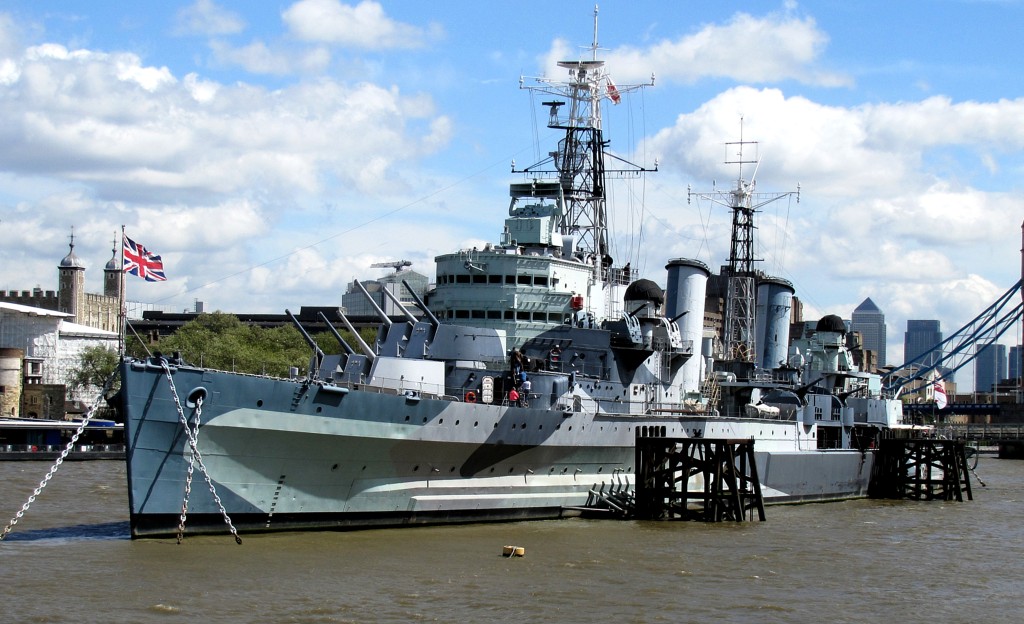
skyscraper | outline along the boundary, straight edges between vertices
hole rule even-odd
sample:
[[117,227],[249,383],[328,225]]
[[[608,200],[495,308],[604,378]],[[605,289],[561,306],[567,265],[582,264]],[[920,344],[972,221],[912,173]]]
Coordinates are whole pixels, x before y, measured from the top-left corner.
[[978,346],[977,356],[975,360],[975,391],[980,392],[992,392],[996,384],[1007,377],[1007,349],[1006,345],[995,343],[989,343]]
[[867,297],[854,311],[851,318],[851,330],[861,334],[863,348],[873,350],[877,355],[877,361],[879,366],[887,365],[886,352],[886,328],[884,314],[871,299]]
[[1011,346],[1009,350],[1009,360],[1008,379],[1018,379],[1024,375],[1024,345],[1019,345],[1015,346]]
[[937,362],[941,357],[941,350],[934,348],[942,341],[943,337],[940,327],[940,320],[907,320],[907,329],[904,336],[904,364],[908,363],[922,356],[926,356],[918,362],[923,366],[929,366]]

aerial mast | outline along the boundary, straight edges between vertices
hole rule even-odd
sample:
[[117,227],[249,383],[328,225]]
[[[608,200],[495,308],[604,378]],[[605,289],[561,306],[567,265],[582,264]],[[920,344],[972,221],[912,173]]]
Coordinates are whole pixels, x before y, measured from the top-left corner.
[[532,78],[536,84],[526,86],[524,78],[520,80],[521,88],[559,98],[542,103],[549,108],[548,127],[565,132],[556,151],[550,153],[545,160],[514,172],[559,179],[566,202],[566,209],[558,228],[560,233],[573,238],[582,257],[593,260],[597,276],[610,264],[605,188],[606,176],[611,173],[637,176],[648,170],[622,160],[626,167],[609,171],[606,167],[605,141],[602,132],[601,106],[603,99],[618,104],[622,94],[653,85],[653,75],[650,83],[616,86],[605,68],[605,62],[598,59],[598,12],[595,6],[593,35],[589,60],[561,61],[556,65],[569,71],[569,80],[562,81],[546,78]]
[[[780,193],[759,193],[755,191],[755,180],[760,157],[744,157],[744,149],[753,148],[756,156],[757,141],[744,141],[741,117],[740,141],[726,143],[727,154],[725,164],[736,164],[739,170],[734,189],[727,191],[714,190],[709,193],[688,193],[697,197],[728,208],[732,214],[731,244],[728,269],[725,317],[723,321],[723,355],[725,360],[749,363],[757,363],[756,324],[756,271],[753,264],[760,260],[754,256],[755,213],[762,207],[787,196],[795,195],[798,203],[800,190]],[[749,182],[742,177],[744,164],[754,164],[755,168]]]

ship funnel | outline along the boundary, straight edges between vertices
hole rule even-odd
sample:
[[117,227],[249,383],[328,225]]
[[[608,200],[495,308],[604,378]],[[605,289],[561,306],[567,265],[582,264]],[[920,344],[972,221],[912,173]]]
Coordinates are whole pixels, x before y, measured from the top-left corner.
[[755,344],[758,349],[757,363],[761,368],[774,369],[785,364],[788,360],[789,330],[793,296],[795,291],[791,283],[781,278],[767,277],[759,282],[757,287]]
[[[690,259],[673,259],[665,266],[668,272],[667,285],[665,296],[665,316],[671,319],[677,319],[683,344],[692,344],[697,352],[702,344],[704,311],[707,283],[710,273],[708,266],[701,261]],[[682,366],[682,377],[683,393],[699,392],[701,380],[701,358],[698,352]]]

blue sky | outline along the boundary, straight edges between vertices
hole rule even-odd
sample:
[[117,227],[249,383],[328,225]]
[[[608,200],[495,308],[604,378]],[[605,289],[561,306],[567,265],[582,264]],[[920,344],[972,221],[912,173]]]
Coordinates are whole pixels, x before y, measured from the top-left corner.
[[[0,221],[0,289],[53,288],[72,225],[91,291],[98,292],[115,233],[123,223],[131,236],[164,256],[168,283],[130,282],[129,298],[186,310],[198,298],[210,309],[254,312],[339,303],[348,281],[381,275],[374,262],[404,258],[432,277],[434,255],[497,240],[508,205],[509,163],[527,164],[552,147],[538,100],[518,88],[520,76],[556,75],[553,60],[579,58],[592,40],[594,2],[340,2],[46,2],[0,2]],[[887,314],[890,363],[900,362],[906,318],[939,318],[947,334],[962,326],[1016,282],[1020,273],[1024,107],[1020,36],[1024,7],[1017,1],[843,2],[639,2],[602,4],[598,37],[611,74],[623,86],[656,77],[656,85],[605,111],[605,129],[617,153],[660,170],[645,181],[612,190],[617,256],[661,283],[666,259],[689,256],[719,267],[728,257],[729,214],[688,197],[687,191],[726,187],[738,172],[725,164],[725,143],[740,138],[758,141],[758,191],[779,193],[801,188],[800,201],[780,200],[759,215],[761,268],[793,282],[810,318],[833,312],[846,318],[868,296]]]

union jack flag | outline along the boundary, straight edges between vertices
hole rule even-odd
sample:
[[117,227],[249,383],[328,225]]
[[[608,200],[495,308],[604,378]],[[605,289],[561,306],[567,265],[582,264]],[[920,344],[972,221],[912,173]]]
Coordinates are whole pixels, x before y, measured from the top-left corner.
[[138,276],[150,282],[161,281],[166,281],[163,264],[161,256],[153,254],[141,245],[123,235],[123,270],[127,273]]

